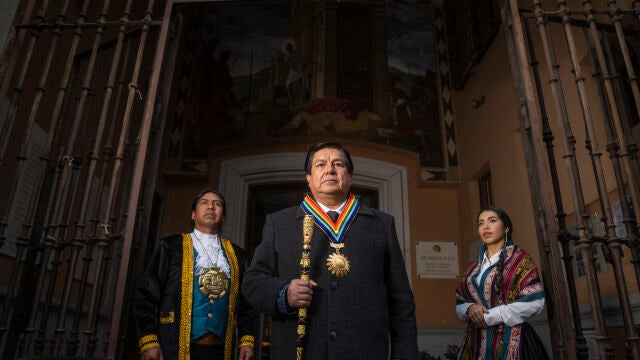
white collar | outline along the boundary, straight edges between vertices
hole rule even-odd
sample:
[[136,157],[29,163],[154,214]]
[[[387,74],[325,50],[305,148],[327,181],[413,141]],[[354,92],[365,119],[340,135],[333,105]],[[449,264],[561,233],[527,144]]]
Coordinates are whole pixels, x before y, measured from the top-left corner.
[[207,248],[211,247],[215,248],[220,247],[220,243],[218,234],[212,234],[204,233],[194,228],[193,232],[196,236],[202,243],[202,245],[207,247]]
[[499,260],[500,254],[501,251],[500,251],[496,253],[490,258],[488,258],[487,253],[487,252],[484,253],[483,262],[483,264],[487,262],[491,265],[495,263]]
[[216,266],[225,272],[230,277],[230,268],[223,251],[219,237],[217,234],[206,234],[194,228],[192,235],[192,244],[197,252],[195,263],[196,274],[202,274],[203,270]]
[[337,209],[332,209],[326,206],[318,201],[316,201],[320,206],[325,213],[326,213],[329,211],[335,211],[339,213],[340,214],[343,210],[346,205],[347,201],[346,199]]

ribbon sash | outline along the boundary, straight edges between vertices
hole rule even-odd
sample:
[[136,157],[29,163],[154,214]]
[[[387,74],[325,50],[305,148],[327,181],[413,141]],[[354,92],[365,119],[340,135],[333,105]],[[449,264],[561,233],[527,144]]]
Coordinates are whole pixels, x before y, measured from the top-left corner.
[[306,213],[313,216],[315,222],[326,235],[328,236],[332,243],[338,244],[342,243],[349,228],[355,219],[360,206],[360,203],[353,193],[351,193],[343,210],[335,222],[323,211],[319,204],[308,195],[307,195],[301,204],[302,210]]

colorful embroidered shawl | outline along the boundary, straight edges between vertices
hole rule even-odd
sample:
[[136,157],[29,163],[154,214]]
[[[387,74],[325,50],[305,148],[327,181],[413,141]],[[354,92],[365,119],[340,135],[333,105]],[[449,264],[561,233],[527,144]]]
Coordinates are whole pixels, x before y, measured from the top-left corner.
[[[494,291],[497,272],[497,266],[493,264],[476,283],[476,279],[479,275],[480,267],[486,249],[486,245],[481,248],[479,259],[472,262],[467,270],[456,291],[457,304],[468,303],[481,303],[487,308],[492,308],[499,305],[515,302],[528,302],[544,297],[543,286],[538,274],[537,269],[529,255],[523,250],[509,241],[503,250],[506,256],[504,263],[503,272],[504,284],[500,292]],[[521,325],[511,327],[502,324],[491,326],[486,329],[475,328],[469,323],[459,354],[458,359],[519,359],[521,352]]]

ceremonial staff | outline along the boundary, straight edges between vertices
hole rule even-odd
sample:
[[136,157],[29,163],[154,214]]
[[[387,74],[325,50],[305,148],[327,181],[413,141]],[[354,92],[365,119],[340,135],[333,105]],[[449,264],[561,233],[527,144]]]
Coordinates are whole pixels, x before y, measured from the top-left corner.
[[[311,250],[311,241],[313,233],[314,223],[314,219],[312,215],[305,215],[303,221],[303,243],[302,256],[300,261],[301,271],[300,280],[310,280]],[[297,360],[302,360],[303,356],[303,340],[306,332],[307,308],[299,308],[298,311],[297,338]]]

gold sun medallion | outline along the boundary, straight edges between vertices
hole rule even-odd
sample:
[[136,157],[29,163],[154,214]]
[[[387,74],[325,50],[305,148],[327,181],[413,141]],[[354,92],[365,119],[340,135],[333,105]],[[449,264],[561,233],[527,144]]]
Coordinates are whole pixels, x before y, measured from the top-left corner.
[[229,284],[229,279],[224,271],[217,267],[215,266],[208,269],[204,269],[201,275],[199,276],[198,281],[199,288],[203,295],[208,296],[212,300],[218,299],[224,297],[227,291]]
[[350,265],[349,261],[345,255],[341,254],[338,249],[335,253],[329,255],[326,264],[332,275],[340,277],[346,276],[350,269]]

